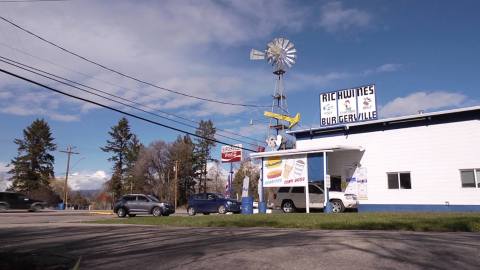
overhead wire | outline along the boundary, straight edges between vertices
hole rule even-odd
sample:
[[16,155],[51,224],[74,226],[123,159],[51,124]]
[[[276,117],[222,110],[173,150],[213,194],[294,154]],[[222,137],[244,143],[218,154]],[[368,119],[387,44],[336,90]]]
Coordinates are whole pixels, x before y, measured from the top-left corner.
[[[74,85],[70,84],[71,83],[108,95],[137,105],[144,106],[144,105],[101,90],[67,79],[56,75],[18,62],[2,56],[0,56],[0,62],[2,62],[21,69],[43,77],[79,90],[105,99],[139,111],[164,119],[196,129],[197,127],[154,113],[125,103],[90,91],[85,89],[80,88]],[[230,137],[220,134],[215,134],[218,136],[227,139],[248,144],[255,147],[260,146],[257,144],[255,144],[235,138]],[[68,84],[60,80],[62,80],[69,82]],[[54,78],[49,76],[53,76]],[[56,79],[57,77],[59,80]]]
[[11,72],[0,67],[0,72],[22,80],[49,90],[72,98],[76,99],[99,106],[137,119],[169,129],[198,138],[206,140],[224,145],[239,148],[251,152],[255,152],[257,151],[242,147],[237,146],[218,140],[219,139],[205,137],[197,134],[164,124],[144,117],[115,108],[111,106],[107,105],[85,98],[77,96],[55,88],[49,86],[39,82],[25,77],[15,73]]
[[0,19],[13,26],[44,42],[53,46],[63,51],[76,57],[99,67],[103,69],[114,73],[121,76],[135,81],[155,88],[169,92],[187,97],[205,101],[220,104],[236,106],[249,107],[263,107],[267,108],[271,106],[264,105],[248,104],[230,102],[211,99],[197,96],[189,94],[175,90],[163,87],[132,76],[125,73],[112,68],[106,66],[74,52],[59,45],[42,37],[4,17],[0,15]]
[[[15,63],[44,73],[82,86],[97,91],[101,92],[105,94],[113,96],[117,98],[149,109],[155,111],[162,113],[169,116],[178,118],[192,123],[198,124],[201,122],[196,121],[171,113],[151,107],[147,105],[118,96],[108,92],[104,91],[76,82],[54,74],[45,71],[19,62],[9,58],[0,55],[0,58],[10,61]],[[230,131],[223,129],[217,127],[217,130],[224,133],[236,136],[253,141],[264,144],[264,142],[260,140],[240,134]],[[191,127],[191,125],[186,124],[182,122],[174,120],[175,119],[168,118],[170,121],[178,123]],[[35,58],[39,58],[21,50],[19,50],[20,52]],[[5,44],[0,42],[0,45],[3,45],[13,50],[18,50]],[[90,76],[81,72],[76,72],[86,76]],[[44,60],[50,63],[51,62],[41,58],[38,60]],[[56,65],[52,61],[51,64]],[[237,140],[241,142],[245,141]],[[71,70],[75,72],[77,71]]]

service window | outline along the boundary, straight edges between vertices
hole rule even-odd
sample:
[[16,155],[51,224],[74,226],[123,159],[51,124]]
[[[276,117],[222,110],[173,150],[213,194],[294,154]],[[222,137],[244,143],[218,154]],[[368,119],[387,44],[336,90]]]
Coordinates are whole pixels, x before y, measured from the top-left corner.
[[301,186],[302,187],[293,187],[291,193],[304,193],[305,191],[305,187]]
[[290,187],[280,187],[278,191],[278,193],[288,193],[290,189]]
[[463,170],[460,170],[460,172],[462,188],[476,188],[474,187],[480,188],[480,169],[467,169]]
[[391,189],[411,189],[411,177],[410,172],[389,172],[387,174],[388,188]]

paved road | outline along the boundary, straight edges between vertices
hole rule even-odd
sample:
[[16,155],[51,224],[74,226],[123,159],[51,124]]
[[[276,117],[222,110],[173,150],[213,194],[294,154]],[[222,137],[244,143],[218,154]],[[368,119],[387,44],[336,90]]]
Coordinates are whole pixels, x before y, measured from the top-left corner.
[[[22,226],[15,224],[0,224],[0,269],[4,269],[8,263],[14,263],[17,269],[63,269],[61,268],[47,268],[53,264],[69,267],[81,256],[81,269],[273,269],[452,269],[478,269],[480,262],[480,234],[470,233],[429,233],[366,231],[338,231],[249,228],[165,228],[149,226],[124,226],[77,224],[62,223],[27,224]],[[32,263],[39,267],[32,268]]]

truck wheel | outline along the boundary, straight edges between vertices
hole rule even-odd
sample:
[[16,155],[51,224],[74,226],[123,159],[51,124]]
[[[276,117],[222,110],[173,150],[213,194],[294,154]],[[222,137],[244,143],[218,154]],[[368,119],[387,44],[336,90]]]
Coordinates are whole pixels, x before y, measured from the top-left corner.
[[0,203],[0,211],[5,211],[9,208],[8,207],[7,205],[2,203],[1,205]]
[[331,201],[330,201],[332,208],[332,212],[335,213],[340,213],[344,212],[345,208],[342,202],[343,201],[337,200],[333,200]]
[[295,207],[293,202],[290,200],[285,200],[284,202],[283,200],[281,207],[283,212],[286,213],[293,213],[295,211]]

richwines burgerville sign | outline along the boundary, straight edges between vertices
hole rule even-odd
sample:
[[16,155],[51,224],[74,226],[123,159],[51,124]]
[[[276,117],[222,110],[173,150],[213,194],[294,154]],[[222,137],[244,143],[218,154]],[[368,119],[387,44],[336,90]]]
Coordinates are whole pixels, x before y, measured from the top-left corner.
[[375,85],[367,85],[358,87],[330,92],[320,94],[320,112],[321,126],[325,126],[372,120],[377,119],[376,100],[376,94]]

